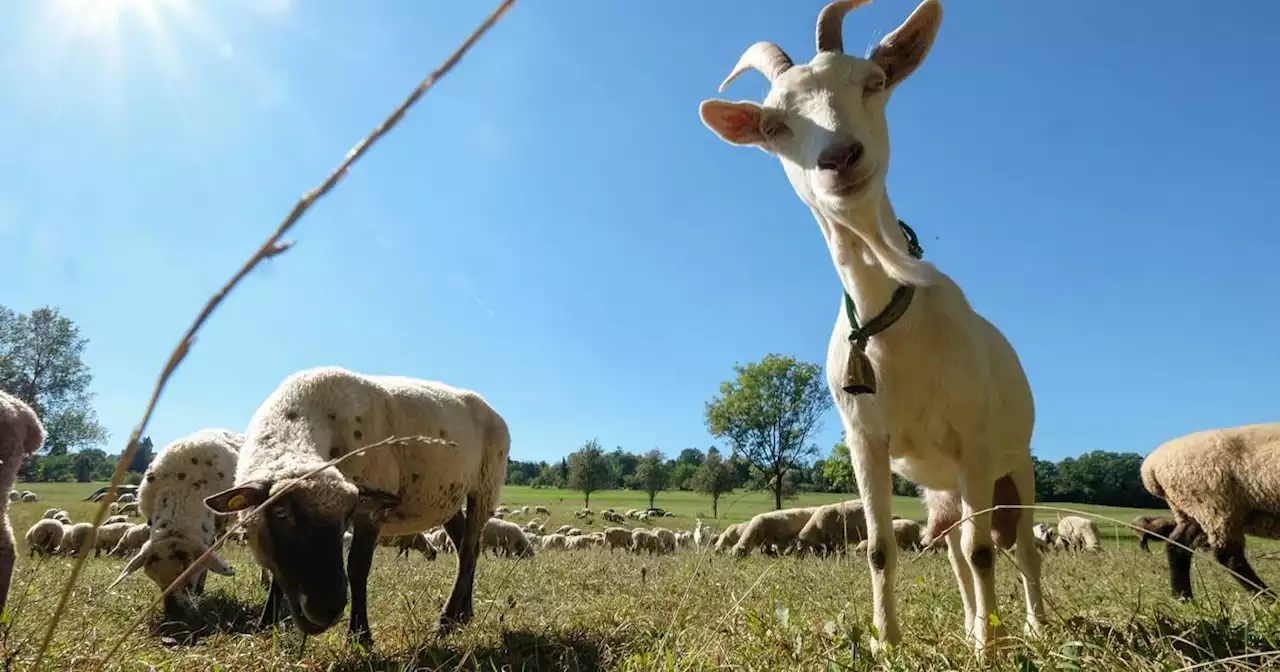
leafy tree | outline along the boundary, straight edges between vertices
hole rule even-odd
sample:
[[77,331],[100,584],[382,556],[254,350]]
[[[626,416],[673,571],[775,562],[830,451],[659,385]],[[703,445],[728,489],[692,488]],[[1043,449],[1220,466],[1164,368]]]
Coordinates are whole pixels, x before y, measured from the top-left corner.
[[820,428],[822,415],[832,406],[833,401],[825,383],[820,366],[791,358],[770,354],[758,363],[735,366],[736,378],[721,384],[719,394],[706,404],[706,423],[711,434],[728,440],[735,455],[740,455],[765,477],[773,490],[776,509],[781,509],[787,471],[800,465],[806,457],[817,451],[808,441],[809,437]]
[[647,452],[641,459],[635,473],[635,482],[648,496],[649,508],[653,508],[654,500],[656,493],[667,488],[669,479],[669,472],[662,453],[656,449]]
[[900,496],[915,497],[920,495],[920,490],[916,484],[893,472],[892,477],[892,491],[894,495]]
[[635,455],[626,451],[619,445],[608,455],[613,481],[613,488],[624,488],[631,484],[640,459]]
[[562,488],[566,485],[560,476],[560,470],[558,466],[553,466],[545,462],[540,464],[540,469],[539,473],[531,482],[532,487],[539,488]]
[[672,463],[671,470],[670,486],[675,489],[682,490],[688,490],[692,489],[691,480],[698,469],[700,465],[694,465],[687,462],[676,461]]
[[591,493],[599,490],[608,488],[612,480],[612,475],[606,458],[597,440],[593,439],[586,443],[576,452],[570,455],[566,460],[568,476],[567,483],[570,488],[580,490],[584,493],[584,506],[589,507],[589,501]]
[[1035,483],[1036,497],[1038,501],[1055,501],[1055,487],[1057,476],[1057,466],[1054,462],[1033,458],[1033,468],[1035,476]]
[[684,448],[679,454],[675,460],[675,465],[689,465],[695,468],[701,466],[705,458],[705,454],[701,451],[695,448]]
[[44,448],[51,455],[62,455],[75,448],[93,447],[106,442],[108,432],[98,423],[89,392],[92,376],[81,358],[88,339],[81,336],[78,327],[55,308],[39,308],[28,314],[20,314],[0,305],[0,388],[8,391],[31,405],[44,425],[47,437]]
[[126,471],[129,472],[145,472],[149,466],[155,455],[155,451],[153,443],[149,436],[144,436],[138,442],[138,448],[133,457]]
[[857,493],[857,488],[848,447],[841,441],[833,445],[830,457],[823,462],[822,468],[823,476],[833,489],[838,492]]
[[692,478],[692,482],[694,490],[711,496],[713,504],[713,517],[718,518],[718,500],[722,494],[729,492],[734,488],[737,482],[736,473],[729,463],[723,460],[717,451],[709,451],[702,465],[697,470]]

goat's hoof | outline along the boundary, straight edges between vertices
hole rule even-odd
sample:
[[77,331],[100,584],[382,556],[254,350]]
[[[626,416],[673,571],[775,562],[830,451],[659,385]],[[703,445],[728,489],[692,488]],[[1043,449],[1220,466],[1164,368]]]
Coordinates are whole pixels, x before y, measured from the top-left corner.
[[437,635],[440,637],[446,637],[457,631],[471,620],[472,616],[472,612],[462,612],[457,614],[443,613],[440,616],[437,628]]

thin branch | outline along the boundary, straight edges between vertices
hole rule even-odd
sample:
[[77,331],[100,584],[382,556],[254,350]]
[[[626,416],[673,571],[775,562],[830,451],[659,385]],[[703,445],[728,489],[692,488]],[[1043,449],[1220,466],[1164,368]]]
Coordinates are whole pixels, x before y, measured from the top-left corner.
[[[156,383],[142,418],[132,433],[128,444],[118,461],[106,494],[102,499],[92,522],[95,527],[100,525],[129,464],[137,450],[137,445],[151,418],[160,396],[170,378],[192,347],[197,333],[230,292],[263,261],[287,251],[291,245],[281,240],[310,207],[343,179],[352,165],[376,142],[398,124],[409,109],[440,79],[450,72],[467,52],[514,4],[515,0],[504,0],[437,69],[430,73],[383,122],[349,151],[342,161],[319,186],[304,194],[274,232],[222,288],[210,298],[173,351]],[[91,540],[87,538],[79,552],[42,640],[32,669],[38,671],[83,567]]]

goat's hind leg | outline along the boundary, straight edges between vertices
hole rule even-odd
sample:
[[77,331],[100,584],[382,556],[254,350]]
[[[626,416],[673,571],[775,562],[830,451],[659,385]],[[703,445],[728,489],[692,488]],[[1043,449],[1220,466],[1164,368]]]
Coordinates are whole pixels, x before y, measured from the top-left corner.
[[[1015,559],[1021,575],[1026,606],[1026,620],[1024,626],[1024,635],[1037,635],[1042,631],[1045,620],[1041,579],[1042,573],[1042,560],[1034,534],[1034,518],[1032,509],[1013,510],[1017,513]],[[1035,488],[1033,467],[1029,463],[1011,472],[1010,477],[1017,490],[1012,493],[1020,501],[1012,502],[1004,501],[998,481],[996,495],[996,504],[1035,504]]]
[[990,511],[976,515],[980,511],[990,509],[993,503],[993,480],[987,472],[984,464],[963,465],[960,482],[960,495],[962,503],[962,513],[965,519],[961,526],[961,546],[974,578],[975,616],[973,632],[975,649],[980,652],[989,645],[1004,637],[1005,631],[998,618],[998,605],[995,587],[995,569],[996,555],[992,534],[992,515]]

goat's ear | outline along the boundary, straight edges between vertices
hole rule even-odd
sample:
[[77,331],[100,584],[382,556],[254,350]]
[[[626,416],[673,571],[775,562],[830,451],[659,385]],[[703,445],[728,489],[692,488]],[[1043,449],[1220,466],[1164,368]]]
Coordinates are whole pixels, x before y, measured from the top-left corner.
[[206,497],[204,501],[207,507],[218,514],[230,514],[259,505],[269,497],[271,484],[262,482],[250,482]]
[[907,78],[925,59],[934,41],[942,19],[942,6],[938,0],[924,0],[897,29],[882,39],[871,55],[871,59],[885,72],[887,79],[887,88],[891,88]]
[[736,145],[764,145],[765,138],[761,131],[761,107],[755,103],[744,101],[736,103],[717,99],[710,99],[702,102],[699,107],[700,117],[704,124],[726,142]]

